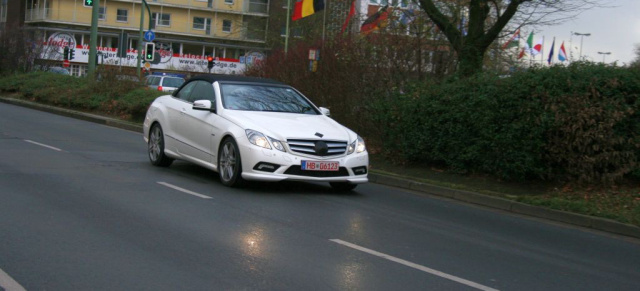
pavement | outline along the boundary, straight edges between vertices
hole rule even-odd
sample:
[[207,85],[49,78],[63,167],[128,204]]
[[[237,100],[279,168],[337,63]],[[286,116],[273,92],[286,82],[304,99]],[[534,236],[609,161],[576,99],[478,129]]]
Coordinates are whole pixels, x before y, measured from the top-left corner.
[[[535,206],[500,198],[473,192],[454,189],[419,182],[405,176],[377,172],[373,169],[369,174],[369,181],[377,184],[404,189],[416,192],[450,199],[518,214],[572,225],[640,239],[640,227],[607,219],[578,214]],[[66,109],[13,98],[0,97],[0,102],[21,106],[96,123],[119,128],[136,132],[142,132],[142,124],[129,122],[113,118]]]

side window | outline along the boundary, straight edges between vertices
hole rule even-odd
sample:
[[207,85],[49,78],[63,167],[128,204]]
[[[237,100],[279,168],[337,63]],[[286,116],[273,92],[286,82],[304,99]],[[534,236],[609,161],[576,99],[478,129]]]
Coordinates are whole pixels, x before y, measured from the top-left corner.
[[196,81],[197,85],[193,91],[188,101],[192,102],[196,100],[208,100],[215,104],[215,93],[212,84],[208,82],[204,81]]
[[153,81],[152,80],[152,85],[154,85],[159,86],[162,79],[161,77],[155,77]]
[[196,81],[189,83],[183,87],[182,88],[175,96],[180,99],[190,102],[189,98],[191,94],[198,82],[194,82]]

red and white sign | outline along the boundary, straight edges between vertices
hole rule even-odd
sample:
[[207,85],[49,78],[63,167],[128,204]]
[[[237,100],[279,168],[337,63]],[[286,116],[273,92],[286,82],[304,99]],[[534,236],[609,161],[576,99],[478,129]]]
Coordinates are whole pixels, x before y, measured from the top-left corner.
[[70,64],[69,60],[64,60],[63,63],[63,67],[65,67],[65,68],[70,66]]
[[340,166],[339,162],[335,161],[303,161],[302,160],[301,165],[302,170],[315,171],[338,171]]

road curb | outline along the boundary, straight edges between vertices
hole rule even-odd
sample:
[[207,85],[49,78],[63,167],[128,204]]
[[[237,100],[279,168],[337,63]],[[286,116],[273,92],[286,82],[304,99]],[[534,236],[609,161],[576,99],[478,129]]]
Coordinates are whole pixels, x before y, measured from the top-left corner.
[[109,126],[142,133],[143,132],[142,125],[136,123],[128,122],[109,117],[66,109],[48,105],[41,104],[34,102],[12,98],[0,97],[0,102],[29,108],[37,110],[51,113],[78,119]]
[[410,179],[379,173],[369,172],[369,181],[374,183],[416,191],[483,206],[502,210],[510,212],[569,224],[636,238],[640,238],[640,227],[611,220],[579,214],[530,205],[502,198],[477,193],[468,191],[454,189],[418,182]]
[[[429,194],[510,212],[569,224],[632,237],[640,238],[640,227],[611,220],[534,206],[506,199],[473,192],[454,189],[424,183],[402,177],[374,172],[370,172],[368,177],[370,182]],[[142,125],[103,116],[70,110],[12,98],[0,97],[0,102],[21,106],[105,125],[136,132],[142,132]]]

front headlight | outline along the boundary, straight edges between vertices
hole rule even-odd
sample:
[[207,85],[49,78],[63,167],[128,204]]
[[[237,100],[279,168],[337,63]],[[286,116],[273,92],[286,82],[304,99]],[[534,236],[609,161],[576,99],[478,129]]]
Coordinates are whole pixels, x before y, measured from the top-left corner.
[[248,129],[245,131],[250,143],[251,143],[257,146],[262,147],[267,149],[271,149],[271,147],[265,136],[261,133],[253,130]]
[[281,141],[275,139],[270,137],[268,137],[269,140],[274,147],[275,148],[280,151],[285,152],[285,149]]
[[363,139],[359,136],[358,136],[356,141],[355,141],[349,145],[348,150],[348,154],[352,154],[355,150],[356,153],[361,153],[367,150]]
[[253,130],[248,129],[245,131],[250,142],[255,145],[267,149],[271,149],[271,145],[278,150],[285,152],[285,149],[281,141],[278,140],[271,137],[266,136],[260,132]]

